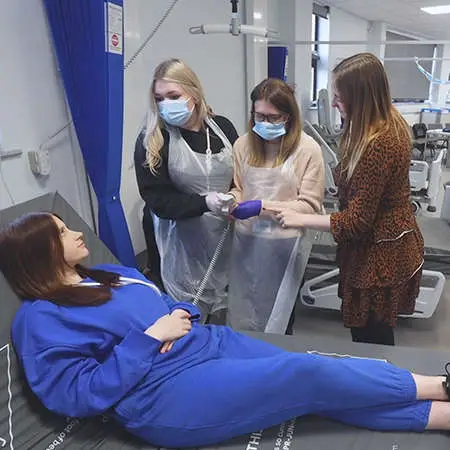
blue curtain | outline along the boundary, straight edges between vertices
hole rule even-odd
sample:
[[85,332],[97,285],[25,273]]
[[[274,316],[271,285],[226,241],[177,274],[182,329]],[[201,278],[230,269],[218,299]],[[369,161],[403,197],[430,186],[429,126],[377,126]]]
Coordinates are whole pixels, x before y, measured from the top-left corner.
[[268,76],[272,78],[277,78],[287,82],[287,72],[288,52],[288,48],[284,46],[269,46],[268,49]]
[[[76,132],[89,176],[98,200],[98,220],[100,237],[122,264],[135,266],[135,258],[127,225],[120,199],[120,186],[122,155],[123,117],[123,26],[121,20],[109,21],[108,16],[117,19],[124,0],[44,0],[62,77]],[[109,16],[108,11],[116,12],[115,16]]]

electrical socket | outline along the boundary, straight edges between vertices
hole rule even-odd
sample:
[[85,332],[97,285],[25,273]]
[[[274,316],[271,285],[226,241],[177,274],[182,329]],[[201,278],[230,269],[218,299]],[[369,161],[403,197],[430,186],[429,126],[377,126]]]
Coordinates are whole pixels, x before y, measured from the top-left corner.
[[30,168],[34,175],[46,177],[50,175],[51,167],[51,163],[50,156],[48,150],[38,150],[34,151],[28,151],[28,157],[30,165]]

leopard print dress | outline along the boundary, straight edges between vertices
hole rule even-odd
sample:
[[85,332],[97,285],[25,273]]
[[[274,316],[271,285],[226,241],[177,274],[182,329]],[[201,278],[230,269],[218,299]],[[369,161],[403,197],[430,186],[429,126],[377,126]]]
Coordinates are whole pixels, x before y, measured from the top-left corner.
[[416,222],[410,199],[409,171],[411,154],[410,140],[389,133],[377,137],[371,144],[359,162],[349,181],[341,175],[339,165],[336,169],[335,176],[339,192],[339,201],[340,211],[331,215],[331,232],[337,244],[337,261],[340,271],[339,296],[342,300],[342,312],[345,327],[360,327],[366,325],[369,315],[374,315],[375,320],[390,326],[395,326],[397,314],[412,314],[419,291],[424,254],[424,241]]

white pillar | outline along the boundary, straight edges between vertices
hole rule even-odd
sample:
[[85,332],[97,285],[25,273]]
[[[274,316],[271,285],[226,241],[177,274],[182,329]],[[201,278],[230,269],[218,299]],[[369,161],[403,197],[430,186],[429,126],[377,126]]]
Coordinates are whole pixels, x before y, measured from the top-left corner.
[[[295,40],[310,40],[312,32],[312,0],[246,0],[246,20],[248,24],[252,23],[257,26],[267,27],[280,33],[278,39],[282,44],[288,46],[288,55],[287,78],[288,83],[295,86],[296,97],[304,116],[310,106],[311,76],[311,58],[312,54],[311,45],[296,45]],[[247,88],[248,96],[255,85],[267,76],[267,52],[268,40],[258,37],[248,36],[246,40],[247,72]]]
[[[311,67],[312,49],[311,45],[295,45],[295,58],[294,65],[295,75],[296,97],[302,112],[302,117],[306,117],[311,105],[311,86],[312,80]],[[295,14],[293,15],[295,30],[295,40],[299,41],[311,39],[312,31],[312,0],[295,0]]]
[[[254,87],[261,81],[267,77],[268,71],[268,53],[267,49],[268,39],[262,37],[251,35],[245,35],[246,55],[246,60],[247,92],[246,99],[247,111],[249,111],[250,105],[250,94]],[[245,0],[245,12],[241,14],[247,24],[252,24],[259,27],[268,27],[268,0]]]
[[[378,42],[386,40],[386,23],[379,21],[373,21],[369,22],[368,35],[368,42]],[[368,43],[367,51],[372,53],[382,60],[384,59],[385,53],[385,45],[374,44]]]
[[279,40],[288,47],[287,78],[287,82],[292,85],[296,83],[295,76],[295,47],[296,49],[295,40],[295,18],[296,0],[284,0],[281,2],[272,2],[273,7],[271,9],[271,17],[278,16],[278,22],[275,26],[279,32]]

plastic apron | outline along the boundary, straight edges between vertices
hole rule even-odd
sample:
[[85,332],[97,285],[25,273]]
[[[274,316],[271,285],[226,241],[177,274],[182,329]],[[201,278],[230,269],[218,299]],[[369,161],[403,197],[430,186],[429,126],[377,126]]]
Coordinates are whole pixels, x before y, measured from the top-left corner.
[[[285,333],[291,313],[294,307],[311,249],[311,242],[303,233],[293,229],[283,229],[272,215],[264,214],[245,220],[236,220],[230,264],[229,306],[228,319],[231,326],[236,329],[261,331],[277,333]],[[245,163],[242,170],[243,190],[243,200],[260,199],[279,201],[297,200],[298,196],[298,180],[295,172],[294,161],[299,155],[297,151],[281,166],[274,168],[263,168],[253,167]]]
[[[207,212],[201,216],[187,219],[177,220],[160,219],[154,214],[155,235],[161,258],[161,276],[168,294],[177,301],[192,301],[208,268],[218,243],[228,222],[227,218]],[[209,119],[205,122],[222,141],[224,146],[220,153],[211,154],[209,145],[206,154],[195,153],[182,137],[179,128],[167,127],[170,136],[168,160],[168,169],[171,180],[179,190],[187,193],[204,194],[211,191],[225,192],[229,190],[233,175],[232,154],[232,146],[222,131],[213,120]],[[208,312],[214,312],[227,307],[228,266],[231,244],[231,233],[229,233],[221,253],[209,278],[204,291],[199,301],[207,304]]]

